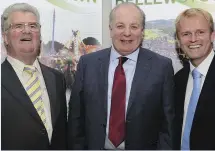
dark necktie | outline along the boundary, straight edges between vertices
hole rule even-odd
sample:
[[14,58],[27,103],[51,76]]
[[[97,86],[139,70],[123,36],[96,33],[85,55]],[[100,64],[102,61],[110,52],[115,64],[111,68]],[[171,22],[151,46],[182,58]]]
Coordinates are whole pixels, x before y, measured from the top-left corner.
[[119,63],[117,67],[116,68],[114,76],[112,92],[111,105],[110,115],[109,126],[109,139],[115,147],[117,147],[124,141],[125,133],[125,112],[126,88],[126,80],[124,71],[123,67],[123,63],[127,61],[128,58],[124,57],[119,57]]

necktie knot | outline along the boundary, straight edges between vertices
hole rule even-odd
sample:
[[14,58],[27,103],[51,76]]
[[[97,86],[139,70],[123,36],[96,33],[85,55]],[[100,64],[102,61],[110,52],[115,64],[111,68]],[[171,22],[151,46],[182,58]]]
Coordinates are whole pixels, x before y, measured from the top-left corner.
[[119,57],[119,64],[122,65],[129,59],[126,57]]
[[202,74],[195,68],[192,72],[193,79],[200,78],[201,78]]
[[26,65],[23,70],[25,72],[31,75],[32,75],[36,72],[36,68],[34,66]]

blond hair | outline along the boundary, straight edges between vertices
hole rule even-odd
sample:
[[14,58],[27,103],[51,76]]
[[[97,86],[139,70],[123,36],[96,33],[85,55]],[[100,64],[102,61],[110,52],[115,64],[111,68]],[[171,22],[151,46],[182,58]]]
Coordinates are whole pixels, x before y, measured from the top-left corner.
[[183,12],[179,14],[175,21],[176,33],[176,39],[178,35],[177,34],[179,31],[179,26],[180,22],[183,18],[187,18],[201,15],[206,19],[209,25],[211,33],[214,31],[214,24],[212,15],[208,12],[202,9],[198,8],[189,8],[191,9],[187,9],[183,11]]

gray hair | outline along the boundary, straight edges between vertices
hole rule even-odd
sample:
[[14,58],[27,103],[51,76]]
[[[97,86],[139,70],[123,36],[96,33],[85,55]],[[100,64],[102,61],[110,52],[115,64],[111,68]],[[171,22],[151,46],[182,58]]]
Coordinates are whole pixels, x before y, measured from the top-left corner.
[[10,15],[14,12],[28,12],[32,13],[36,16],[38,24],[39,22],[40,24],[40,16],[38,11],[37,8],[36,8],[33,6],[26,3],[15,3],[11,5],[6,8],[3,13],[1,17],[1,30],[3,34],[9,27],[10,23],[9,24],[9,19]]
[[140,17],[141,20],[143,29],[145,29],[145,21],[146,17],[145,14],[141,8],[134,3],[130,2],[123,2],[123,3],[116,5],[111,11],[109,15],[109,25],[113,22],[114,18],[114,13],[115,15],[116,10],[122,6],[127,5],[133,6],[138,9],[141,15],[141,19]]

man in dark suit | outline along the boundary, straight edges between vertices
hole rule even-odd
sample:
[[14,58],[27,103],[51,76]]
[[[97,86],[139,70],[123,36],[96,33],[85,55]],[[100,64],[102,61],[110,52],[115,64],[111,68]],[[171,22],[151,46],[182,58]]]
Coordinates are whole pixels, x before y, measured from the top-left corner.
[[68,121],[68,130],[69,138],[68,143],[69,149],[91,149],[95,150],[100,149],[172,149],[172,125],[174,113],[173,104],[173,92],[174,85],[172,64],[170,59],[166,58],[141,47],[143,33],[145,25],[145,14],[140,8],[133,3],[122,3],[114,8],[110,14],[110,24],[109,26],[113,44],[111,48],[104,49],[97,52],[82,56],[79,61],[70,101],[70,109]]
[[176,33],[180,48],[181,48],[185,55],[189,58],[189,62],[175,75],[176,91],[176,99],[175,108],[176,112],[175,131],[175,149],[190,150],[215,150],[215,81],[215,60],[213,48],[213,43],[215,36],[213,20],[212,16],[207,11],[200,9],[195,8],[191,8],[184,11],[177,17],[176,22]]
[[66,124],[67,120],[66,103],[64,78],[62,74],[42,64],[37,60],[40,50],[41,37],[39,19],[39,14],[36,8],[26,3],[15,3],[4,10],[2,17],[2,34],[5,46],[6,47],[8,56],[1,66],[1,126],[1,150],[35,150],[42,149],[40,150],[53,149],[66,149]]

